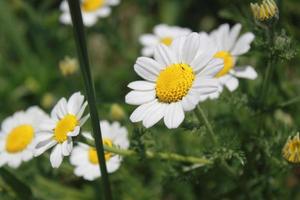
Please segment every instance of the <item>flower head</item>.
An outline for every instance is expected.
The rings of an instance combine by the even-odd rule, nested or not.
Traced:
[[[70,97],[68,101],[63,97],[54,107],[51,113],[51,118],[47,120],[43,121],[40,127],[41,133],[35,140],[35,156],[40,155],[52,147],[55,146],[52,151],[50,157],[51,164],[53,168],[58,168],[62,162],[64,156],[70,155],[73,145],[72,137],[74,137],[78,135],[80,131],[80,127],[84,124],[88,117],[89,116],[82,117],[85,109],[87,105],[87,102],[84,102],[84,96],[81,95],[79,91]]]
[[[34,138],[39,135],[39,125],[42,120],[48,119],[48,116],[39,108],[37,106],[28,108],[26,111],[21,111],[17,112],[12,116],[5,119],[2,123],[0,134],[0,167],[6,164],[11,167],[15,168],[19,167],[21,163],[29,160],[33,158],[34,142]]]
[[[63,76],[68,76],[73,74],[77,72],[78,70],[78,63],[76,59],[75,58],[65,57],[64,60],[63,60],[59,62],[59,67],[61,72]]]
[[[198,103],[200,95],[207,95],[216,92],[218,88],[218,84],[214,77],[223,67],[223,59],[213,58],[216,52],[215,45],[212,45],[208,35],[204,34],[192,33],[192,34],[175,39],[170,46],[163,44],[158,45],[154,53],[154,59],[145,57],[138,58],[134,67],[137,74],[145,80],[132,82],[128,86],[132,91],[125,96],[126,103],[139,106],[132,114],[130,118],[132,122],[137,122],[142,121],[144,126],[148,128],[155,124],[163,118],[165,123],[168,128],[176,128],[181,124],[184,119],[184,111],[188,111],[193,110]]]
[[[236,62],[238,57],[248,52],[251,44],[255,37],[253,33],[248,32],[240,36],[241,25],[237,24],[230,29],[229,24],[223,24],[217,29],[211,32],[210,36],[213,41],[217,47],[217,51],[214,57],[224,60],[224,67],[220,72],[216,74],[216,78],[218,78],[219,84],[219,88],[218,92],[210,95],[202,96],[201,99],[204,100],[209,97],[210,99],[218,98],[220,93],[223,91],[223,87],[225,86],[231,91],[236,90],[239,84],[238,78],[244,78],[253,80],[257,78],[257,74],[253,67],[249,65],[243,66],[236,66]]]
[[[283,157],[288,161],[292,163],[299,163],[300,161],[300,142],[299,133],[297,133],[296,136],[292,137],[289,137],[282,151]]]
[[[85,144],[79,143],[79,145],[75,147],[71,155],[70,160],[71,164],[75,166],[74,174],[78,176],[91,181],[101,176],[99,169],[99,162],[95,148]],[[117,147],[121,149],[128,149],[129,145],[128,134],[126,128],[119,126],[121,125],[117,122],[110,124],[106,121],[100,121],[101,130],[103,135],[103,144],[110,147]],[[107,169],[108,173],[112,173],[116,171],[120,166],[122,159],[122,157],[109,152],[105,152],[105,157]],[[89,140],[94,141],[90,133],[84,132],[83,135]]]
[[[97,23],[98,18],[103,18],[108,16],[111,12],[111,6],[115,6],[119,4],[121,0],[81,0],[81,8],[84,26],[92,26]],[[64,24],[72,24],[70,13],[70,12],[67,1],[65,0],[61,3],[60,9],[63,12],[60,18],[60,21]]]
[[[274,0],[263,0],[261,4],[256,3],[252,3],[250,4],[253,15],[256,20],[262,21],[269,20],[275,17],[278,17],[278,8]]]
[[[175,26],[169,26],[164,24],[160,24],[160,25],[155,26],[152,34],[145,34],[140,37],[140,42],[143,46],[142,53],[143,56],[153,56],[154,52],[154,48],[155,49],[157,45],[162,44],[169,46],[172,44],[173,40],[179,37],[184,36],[185,36],[191,33],[191,30],[188,29]]]

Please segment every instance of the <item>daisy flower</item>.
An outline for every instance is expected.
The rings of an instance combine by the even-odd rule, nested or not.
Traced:
[[[101,176],[99,169],[99,163],[96,150],[95,148],[85,144],[79,143],[79,145],[75,147],[70,157],[71,164],[75,166],[74,174],[78,176],[91,181]],[[123,127],[117,122],[110,124],[106,121],[101,121],[100,124],[101,129],[103,138],[103,144],[110,147],[117,147],[121,149],[128,149],[129,143],[127,129]],[[120,166],[122,159],[122,157],[109,152],[105,152],[105,157],[107,169],[108,173],[112,173],[116,171]],[[90,133],[84,132],[83,136],[89,140],[94,141]]]
[[[191,30],[188,29],[175,26],[170,26],[163,24],[161,24],[154,27],[153,34],[145,34],[140,37],[140,43],[144,46],[141,52],[143,56],[149,56],[147,57],[153,56],[155,47],[160,44],[162,43],[168,46],[170,46],[175,38],[182,36],[185,36],[191,33]]]
[[[51,113],[51,118],[47,120],[43,121],[40,127],[41,133],[35,140],[35,156],[39,156],[47,150],[54,146],[50,156],[50,161],[53,168],[58,168],[62,162],[64,156],[69,156],[71,152],[73,147],[73,143],[72,138],[78,135],[80,131],[80,127],[84,124],[87,119],[89,115],[82,117],[88,102],[84,102],[84,96],[80,92],[76,92],[70,97],[68,101],[64,98],[60,99],[58,103],[54,107]]]
[[[92,26],[97,22],[98,18],[103,18],[109,16],[111,12],[111,6],[115,6],[119,4],[121,0],[81,0],[81,8],[83,21],[84,25],[89,27]],[[60,21],[64,24],[72,24],[69,7],[67,1],[68,0],[64,0],[61,4],[60,7],[62,14],[60,17]]]
[[[217,91],[218,87],[218,82],[214,77],[223,67],[223,59],[214,58],[216,50],[209,37],[205,34],[192,33],[192,34],[175,39],[169,47],[161,43],[155,50],[154,55],[154,59],[146,57],[139,57],[134,66],[136,73],[145,80],[136,81],[129,84],[128,87],[133,90],[126,95],[125,99],[126,103],[139,106],[132,114],[130,118],[132,122],[137,122],[142,121],[144,126],[148,128],[157,123],[160,119],[164,118],[165,125],[169,128],[176,128],[181,124],[184,119],[184,111],[192,111],[199,102],[199,96],[204,95],[208,95]]]
[[[250,45],[255,38],[254,34],[249,32],[239,36],[241,29],[241,24],[237,24],[230,29],[229,24],[222,24],[218,29],[213,31],[210,35],[212,39],[216,44],[218,50],[214,57],[219,58],[224,60],[224,67],[216,76],[218,79],[220,84],[218,92],[208,96],[207,97],[213,98],[211,99],[217,98],[222,91],[225,85],[231,92],[237,89],[239,83],[238,78],[244,78],[253,80],[257,78],[257,74],[253,67],[249,66],[250,65],[244,66],[236,66],[236,62],[238,57],[248,52],[250,48]],[[205,96],[201,98],[205,99]]]
[[[48,119],[48,116],[38,107],[34,106],[29,108],[25,111],[21,111],[17,112],[12,116],[5,119],[2,123],[0,134],[0,167],[6,164],[10,167],[14,168],[18,168],[22,162],[28,161],[33,158],[34,143],[34,139],[39,133],[39,125],[42,120]]]

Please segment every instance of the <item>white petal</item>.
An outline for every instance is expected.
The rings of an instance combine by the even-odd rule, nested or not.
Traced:
[[[80,119],[79,124],[80,127],[84,125],[83,124],[87,121],[90,116],[90,114],[88,114],[86,115]]]
[[[58,168],[61,164],[63,160],[62,147],[62,145],[61,144],[57,144],[53,149],[50,156],[50,161],[53,168]]]
[[[97,20],[98,20],[97,15],[93,14],[95,13],[90,14],[86,13],[82,13],[83,21],[83,22],[85,26],[90,27],[96,24]]]
[[[67,136],[72,137],[73,137],[77,136],[80,132],[80,126],[76,126],[74,130],[73,131],[68,133]]]
[[[239,23],[235,25],[231,30],[229,36],[229,49],[227,50],[231,51],[234,46],[240,33],[242,25],[241,27],[241,23],[240,25]]]
[[[79,112],[84,101],[84,96],[79,92],[77,92],[73,94],[69,99],[67,105],[68,113],[74,114],[75,116]]]
[[[166,113],[164,119],[165,125],[170,129],[176,128],[183,122],[184,118],[184,112],[180,102],[178,104],[178,102],[176,103],[172,103],[169,105],[168,105],[166,109]]]
[[[101,9],[97,10],[96,15],[97,16],[103,18],[109,16],[111,12],[111,8],[107,6],[103,7]]]
[[[132,105],[139,105],[150,102],[150,101],[154,100],[156,96],[156,92],[153,90],[151,91],[132,91],[127,94],[125,98],[125,102]]]
[[[68,138],[68,140],[62,143],[64,144],[61,145],[62,155],[65,156],[69,156],[72,150],[73,146],[72,139],[70,138]]]
[[[86,103],[85,101],[76,115],[77,119],[80,119],[82,116],[85,110],[87,105],[88,105],[88,104],[87,100]]]
[[[159,40],[155,35],[151,34],[146,34],[142,35],[139,39],[139,40],[142,45],[151,46],[159,44]]]
[[[163,44],[161,44],[157,46],[154,51],[154,56],[155,60],[163,66],[166,67],[172,64],[174,64],[178,61],[175,57],[175,56],[174,52],[170,48]]]
[[[198,100],[194,97],[193,96],[188,94],[189,95],[187,95],[182,99],[181,103],[184,111],[190,111],[194,109],[198,102]]]
[[[143,124],[146,128],[150,128],[151,127],[163,118],[165,114],[165,112],[167,105],[162,103],[158,103],[156,104],[155,104],[147,111],[147,115],[144,117]]]
[[[217,59],[215,58],[209,62],[205,68],[203,68],[199,74],[202,76],[212,77],[216,77],[215,76],[221,69],[223,69],[224,65],[224,60],[222,59]]]
[[[132,114],[131,113],[130,120],[133,122],[138,122],[143,120],[147,114],[148,110],[152,108],[151,107],[155,105],[156,104],[158,104],[157,100],[155,100],[146,104],[144,104],[136,108]]]
[[[67,106],[67,102],[65,98],[61,98],[58,102],[54,107],[51,113],[51,118],[57,119],[61,119],[62,118],[66,115],[68,114]]]
[[[232,55],[237,56],[245,53],[249,51],[251,42],[253,41],[255,37],[253,33],[246,33],[244,34],[240,37],[236,43],[236,44],[231,53]]]
[[[229,90],[229,91],[233,92],[232,91],[236,90],[239,84],[238,79],[232,76],[229,80],[227,80],[225,84],[226,86]]]
[[[137,60],[135,66],[134,64],[134,69],[138,75],[146,80],[151,81],[155,81],[160,71],[163,67],[163,66],[156,61],[150,58],[144,57],[139,57]]]
[[[245,66],[243,67],[235,67],[233,73],[236,76],[240,78],[244,78],[253,80],[257,78],[257,73],[253,67],[249,66]]]
[[[150,46],[152,47],[146,47],[142,48],[141,53],[143,56],[149,57],[153,56],[154,52],[155,46]]]
[[[40,155],[46,151],[47,150],[54,146],[54,145],[58,143],[51,138],[50,139],[42,141],[36,144],[38,145],[35,146],[34,155],[36,157]]]
[[[130,89],[144,91],[150,90],[154,90],[156,85],[156,84],[146,81],[133,81],[135,82],[131,82],[128,86]]]
[[[198,33],[192,33],[187,37],[183,47],[183,58],[182,58],[184,62],[189,63],[193,63],[191,62],[195,59],[199,49],[200,45],[200,37]]]

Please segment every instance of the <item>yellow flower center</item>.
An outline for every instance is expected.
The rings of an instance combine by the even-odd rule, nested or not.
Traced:
[[[159,101],[167,103],[176,102],[180,100],[185,96],[186,96],[192,85],[195,78],[195,75],[191,67],[187,64],[172,64],[165,69],[161,71],[157,79],[156,86],[156,97],[157,95]]]
[[[83,11],[88,12],[92,12],[102,7],[103,5],[104,7],[105,1],[106,0],[83,0],[82,5],[81,4]]]
[[[74,131],[75,127],[78,125],[78,121],[75,115],[69,114],[62,119],[58,122],[54,130],[54,138],[58,143],[62,143],[67,140],[67,134],[70,132]]]
[[[34,136],[34,130],[32,126],[30,125],[28,125],[24,124],[26,125],[21,125],[19,126],[14,128],[8,135],[6,139],[6,148],[7,152],[12,153],[17,153],[25,149],[31,142]]]
[[[95,148],[91,147],[88,152],[89,161],[93,164],[99,164],[98,156],[97,155],[97,150],[96,152]],[[113,145],[112,141],[110,139],[104,138],[103,140],[103,144],[109,147],[112,147]],[[108,152],[104,152],[105,158],[106,161],[110,159],[112,155],[112,153]]]
[[[172,44],[173,40],[173,38],[171,37],[163,37],[165,38],[161,38],[160,42],[168,46],[170,46]]]
[[[223,69],[215,76],[218,78],[225,75],[233,68],[234,64],[234,59],[232,55],[231,56],[230,52],[226,51],[221,51],[217,52],[214,56],[215,58],[219,58],[224,60],[224,65]]]

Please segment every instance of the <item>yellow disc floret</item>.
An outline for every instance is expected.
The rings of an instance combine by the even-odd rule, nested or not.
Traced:
[[[95,148],[91,147],[88,152],[88,156],[89,160],[92,164],[99,164],[99,161],[97,155],[97,150],[96,152]],[[109,147],[112,147],[113,145],[112,141],[110,139],[104,138],[103,140],[103,144]],[[110,152],[104,152],[105,158],[106,161],[110,159],[112,155]]]
[[[75,127],[78,125],[78,121],[75,115],[69,114],[67,115],[59,121],[58,122],[54,130],[54,138],[58,143],[62,143],[67,140],[67,134],[70,132],[74,131]]]
[[[284,147],[282,153],[283,153],[283,157],[288,161],[294,163],[299,163],[300,161],[300,142],[299,133],[297,133],[297,135],[291,138],[291,137],[289,138]]]
[[[156,95],[159,101],[161,102],[168,103],[180,101],[184,96],[186,96],[192,85],[195,78],[195,75],[191,67],[187,64],[172,64],[165,69],[161,71],[157,79],[156,86]]]
[[[214,56],[215,58],[219,58],[224,60],[224,65],[223,69],[215,76],[218,78],[225,75],[233,68],[234,64],[234,59],[232,55],[231,56],[230,52],[226,51],[221,51],[217,52]]]
[[[8,135],[6,139],[6,148],[7,152],[12,153],[17,153],[24,150],[27,146],[31,143],[34,136],[34,130],[32,126],[30,125],[28,125],[24,124],[26,125],[21,125],[14,128]]]
[[[105,1],[106,0],[84,0],[82,3],[82,9],[86,12],[92,12],[100,8],[104,5]]]
[[[171,37],[163,37],[165,38],[161,38],[160,42],[168,46],[170,46],[172,44],[173,40],[173,38]]]

